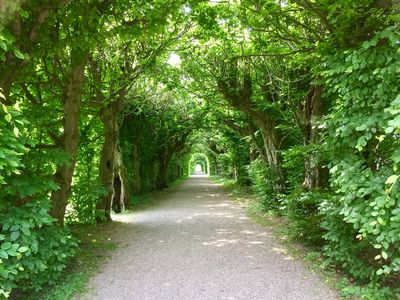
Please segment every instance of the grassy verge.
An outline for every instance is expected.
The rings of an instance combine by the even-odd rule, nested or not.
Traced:
[[[133,211],[137,211],[145,209],[153,205],[156,201],[154,194],[158,192],[149,192],[139,195],[131,196],[129,209],[124,213],[129,213]],[[183,176],[173,181],[168,184],[169,188],[173,188],[180,185],[181,184],[186,180],[188,179],[188,176]]]
[[[173,188],[180,185],[181,184],[189,178],[188,176],[183,176],[179,178],[170,183],[169,184],[169,188]]]
[[[130,198],[129,209],[122,213],[129,213],[133,211],[137,211],[143,209],[144,209],[151,205],[154,201],[153,196],[152,198],[153,193],[149,192],[148,193],[144,193],[140,195],[137,195],[133,196]]]

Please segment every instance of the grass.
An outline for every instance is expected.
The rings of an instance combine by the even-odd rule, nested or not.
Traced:
[[[188,176],[183,176],[179,178],[170,183],[169,184],[169,188],[173,188],[180,185],[181,184],[189,178]]]
[[[125,213],[130,213],[134,211],[144,210],[145,209],[154,205],[156,201],[156,197],[154,197],[155,193],[158,193],[156,192],[149,192],[139,195],[131,196],[129,209],[124,212]],[[168,184],[168,188],[173,188],[180,185],[181,184],[188,179],[188,176],[183,176],[173,181]]]
[[[134,211],[140,210],[145,208],[151,205],[154,201],[153,196],[152,198],[153,193],[147,192],[149,193],[144,193],[140,195],[135,195],[130,198],[129,207],[129,209],[122,213],[128,213]]]

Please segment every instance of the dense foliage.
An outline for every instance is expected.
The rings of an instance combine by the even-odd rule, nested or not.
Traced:
[[[324,213],[326,217],[323,226],[329,231],[324,237],[328,242],[324,249],[331,260],[346,264],[349,271],[358,278],[373,278],[383,274],[389,276],[400,271],[399,235],[400,229],[398,221],[399,205],[397,179],[399,157],[397,133],[398,127],[397,116],[400,92],[398,82],[400,66],[398,40],[398,35],[395,27],[388,27],[369,41],[363,43],[359,48],[340,52],[328,57],[326,64],[331,68],[323,73],[331,87],[328,91],[337,99],[333,105],[331,114],[326,118],[327,134],[327,145],[330,156],[330,168],[332,187],[338,192],[325,205]],[[330,216],[337,216],[332,220]],[[345,263],[351,260],[352,264]]]
[[[326,263],[344,271],[360,286],[345,291],[373,299],[395,298],[400,272],[400,224],[399,176],[400,93],[399,3],[388,0],[320,0],[167,1],[89,0],[69,1],[27,0],[0,2],[0,297],[8,297],[14,288],[38,290],[46,284],[53,284],[78,246],[77,242],[68,232],[67,225],[110,221],[112,213],[124,211],[142,193],[166,188],[172,180],[189,174],[197,163],[213,174],[232,179],[251,188],[258,197],[260,209],[288,217],[291,235],[324,252]]]
[[[49,199],[45,195],[45,191],[55,188],[54,184],[47,184],[39,179],[33,180],[23,176],[28,171],[24,165],[25,159],[24,154],[29,151],[24,145],[33,143],[24,136],[24,127],[29,124],[22,118],[19,110],[2,104],[2,112],[0,113],[2,130],[0,135],[1,141],[1,148],[0,163],[2,172],[0,176],[2,188],[0,192],[1,201],[0,214],[0,297],[8,297],[12,289],[16,287],[23,289],[39,289],[46,283],[54,283],[64,268],[68,260],[74,253],[77,243],[68,232],[54,225],[54,219],[48,215],[50,206]],[[19,200],[15,203],[15,199]]]

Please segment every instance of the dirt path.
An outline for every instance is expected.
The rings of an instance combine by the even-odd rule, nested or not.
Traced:
[[[91,290],[80,299],[138,299],[142,300],[151,299],[165,300],[170,299],[266,299],[277,300],[302,299],[306,300],[319,299],[337,299],[336,294],[300,263],[285,255],[281,246],[262,228],[247,218],[245,212],[225,195],[221,187],[202,175],[191,178],[177,188],[160,193],[158,204],[143,211],[117,217],[120,221],[127,222],[124,232],[120,232],[120,238],[124,242],[97,276],[90,281]]]

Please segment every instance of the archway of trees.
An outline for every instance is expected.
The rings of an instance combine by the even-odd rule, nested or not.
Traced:
[[[89,0],[72,1],[27,0],[0,2],[0,297],[8,297],[13,289],[41,289],[45,283],[55,283],[78,245],[68,230],[70,224],[93,224],[111,221],[111,213],[128,209],[133,196],[166,188],[175,179],[190,174],[196,162],[202,164],[207,173],[235,180],[239,184],[249,186],[257,196],[260,209],[285,216],[297,238],[321,250],[327,263],[347,273],[356,282],[383,299],[398,287],[400,267],[400,218],[399,169],[400,97],[399,6],[397,1],[320,0],[167,1]]]
[[[202,167],[202,171],[207,174],[210,175],[210,165],[208,157],[205,154],[201,153],[194,153],[193,155],[192,153],[189,163],[189,174],[192,174],[195,170],[196,165],[200,165]]]

